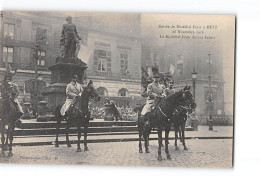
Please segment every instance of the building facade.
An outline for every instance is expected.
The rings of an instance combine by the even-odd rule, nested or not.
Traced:
[[[142,57],[142,66],[147,68],[152,66],[155,62],[159,67],[160,72],[169,73],[173,72],[174,85],[177,90],[189,85],[191,86],[191,92],[193,93],[192,73],[194,69],[197,73],[197,77],[195,87],[195,99],[197,106],[196,113],[201,115],[209,113],[210,109],[208,100],[209,92],[209,75],[213,76],[212,77],[212,84],[213,104],[212,102],[213,110],[213,114],[223,114],[225,109],[224,108],[224,90],[223,67],[223,61],[224,57],[222,53],[221,47],[216,43],[210,44],[197,41],[193,43],[189,41],[189,44],[180,42],[173,43],[155,47],[147,46],[143,46],[144,51]]]
[[[82,50],[86,50],[86,54],[81,59],[88,64],[88,68],[84,73],[86,81],[92,80],[94,85],[103,97],[103,99],[115,99],[122,106],[127,106],[131,104],[129,100],[135,100],[140,97],[141,87],[140,81],[141,73],[141,48],[140,27],[140,14],[105,14],[85,13],[83,14],[72,14],[73,22],[77,27],[78,34],[81,38]],[[2,76],[5,70],[5,65],[6,59],[12,68],[18,69],[13,79],[19,86],[20,92],[19,98],[24,101],[29,101],[30,97],[25,91],[24,81],[35,78],[35,69],[37,64],[38,74],[42,80],[46,82],[47,85],[50,84],[50,72],[48,68],[55,64],[55,59],[61,53],[60,40],[62,26],[65,22],[66,15],[64,13],[28,12],[12,12],[4,11],[1,20],[1,34],[0,71]],[[40,45],[36,53],[35,52],[36,44]],[[35,54],[39,55],[36,61]],[[98,106],[103,105],[99,103]]]

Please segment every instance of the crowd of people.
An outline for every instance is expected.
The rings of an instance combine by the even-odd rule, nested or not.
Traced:
[[[213,125],[218,126],[232,126],[233,124],[233,116],[231,115],[213,115],[212,120],[213,118]],[[202,115],[197,117],[199,125],[208,125],[209,117],[208,115]]]
[[[134,112],[132,107],[117,107],[118,111],[120,114],[122,118],[122,120],[127,121],[135,121],[137,120],[137,116],[136,112]],[[91,118],[96,119],[104,119],[106,116],[106,107],[96,107],[91,109]]]

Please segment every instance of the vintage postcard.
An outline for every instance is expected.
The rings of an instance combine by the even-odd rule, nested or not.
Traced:
[[[44,164],[116,166],[196,167],[207,168],[233,168],[233,118],[235,42],[235,15],[198,15],[176,14],[76,12],[1,11],[0,55],[1,97],[0,102],[1,136],[0,163],[31,164]]]

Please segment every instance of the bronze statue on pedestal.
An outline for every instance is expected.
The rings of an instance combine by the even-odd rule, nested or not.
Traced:
[[[77,57],[75,51],[76,53],[77,44],[81,39],[78,35],[76,27],[76,25],[72,23],[72,18],[71,16],[67,16],[66,18],[67,24],[64,24],[62,28],[62,32],[60,42],[60,46],[64,46],[63,57],[63,58],[68,59],[76,59]]]

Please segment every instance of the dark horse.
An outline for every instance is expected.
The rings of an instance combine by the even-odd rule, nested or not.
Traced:
[[[189,102],[183,105],[183,106],[181,105],[177,108],[173,115],[173,120],[172,122],[174,126],[175,132],[175,150],[179,150],[178,146],[177,145],[178,133],[179,131],[180,141],[182,142],[184,149],[184,150],[188,150],[185,143],[185,127],[187,119],[187,114],[188,114],[192,113],[192,109],[193,111],[196,107],[196,104],[192,102]],[[192,97],[188,98],[185,100],[188,101],[192,99]],[[187,96],[192,96],[191,94],[187,94]]]
[[[89,124],[90,116],[90,112],[88,108],[89,100],[92,99],[95,101],[99,101],[101,98],[98,93],[96,89],[92,86],[92,82],[90,79],[90,81],[86,87],[83,87],[83,91],[81,96],[74,105],[70,107],[68,111],[66,113],[68,117],[66,120],[67,120],[66,133],[66,143],[68,147],[72,147],[71,146],[69,139],[69,128],[73,125],[71,124],[75,123],[77,128],[78,133],[77,152],[81,152],[80,144],[81,132],[81,127],[84,127],[84,151],[88,151],[87,142],[87,136]],[[59,142],[58,138],[60,125],[62,120],[64,120],[64,116],[61,115],[60,110],[62,106],[62,104],[56,107],[55,112],[55,116],[57,120],[56,133],[56,142],[55,147],[59,147]]]
[[[162,99],[161,100],[157,105],[153,111],[146,114],[146,116],[142,116],[138,118],[139,141],[139,152],[142,153],[142,146],[141,141],[143,135],[145,142],[145,149],[146,153],[150,153],[148,146],[149,135],[151,131],[152,128],[157,128],[158,138],[158,146],[159,144],[158,153],[158,160],[162,160],[161,152],[162,142],[162,130],[165,129],[165,151],[167,155],[167,159],[171,159],[171,157],[169,153],[168,146],[169,142],[168,141],[170,129],[173,122],[173,117],[174,119],[173,112],[181,106],[185,106],[190,107],[194,102],[192,95],[189,90],[191,88],[187,86],[185,88],[181,90]],[[144,118],[149,117],[149,123],[147,124],[145,123],[146,119]]]
[[[13,104],[12,100],[9,98],[6,99],[0,98],[0,104],[1,110],[0,108],[1,118],[1,140],[2,144],[1,148],[2,148],[1,156],[5,156],[5,150],[7,150],[7,146],[9,147],[9,151],[8,155],[9,157],[13,156],[12,150],[13,138],[14,131],[15,127],[16,124],[20,122],[19,118],[21,117],[21,113],[20,115]],[[5,126],[8,125],[8,129],[6,131]],[[5,135],[5,131],[6,133],[6,138]],[[9,143],[8,145],[8,141],[9,139]]]

